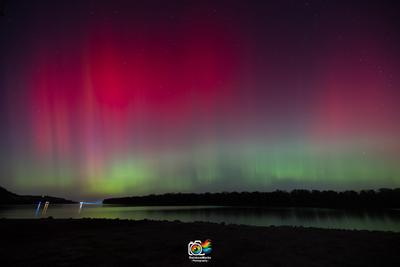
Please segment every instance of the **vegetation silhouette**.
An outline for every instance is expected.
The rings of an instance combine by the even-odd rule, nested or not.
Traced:
[[[346,191],[338,192],[330,190],[325,191],[313,190],[294,190],[290,192],[278,190],[271,192],[233,192],[211,193],[202,193],[198,194],[192,193],[171,193],[159,195],[137,196],[117,198],[110,198],[103,201],[104,204],[115,204],[141,206],[159,206],[170,205],[168,206],[201,205],[230,206],[275,207],[298,207],[343,208],[362,208],[366,209],[387,208],[400,208],[400,188],[394,189],[383,189],[376,190]]]
[[[40,196],[22,195],[18,195],[7,190],[2,187],[0,187],[0,204],[36,204],[40,201],[45,202],[45,201],[49,201],[50,203],[59,204],[68,204],[77,203],[72,201],[61,198],[49,196]]]

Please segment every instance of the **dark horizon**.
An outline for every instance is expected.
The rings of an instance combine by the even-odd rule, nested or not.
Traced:
[[[182,192],[141,195],[133,195],[118,197],[110,197],[101,199],[103,204],[113,204],[143,206],[232,206],[241,207],[239,206],[257,207],[310,207],[352,209],[371,209],[394,208],[400,208],[400,188],[382,188],[378,189],[364,189],[359,191],[349,190],[338,191],[330,190],[321,190],[295,189],[288,191],[283,190],[265,191],[236,191],[188,193]],[[89,199],[65,199],[58,196],[44,194],[36,196],[31,194],[23,195],[17,194],[6,189],[0,186],[0,204],[36,204],[47,200],[53,204],[75,204]]]

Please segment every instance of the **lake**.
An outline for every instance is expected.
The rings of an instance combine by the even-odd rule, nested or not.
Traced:
[[[37,206],[33,205],[14,205],[0,206],[0,218],[38,218],[51,216],[55,218],[90,218],[129,219],[140,220],[144,219],[155,220],[166,220],[170,221],[179,220],[183,222],[189,222],[200,221],[231,224],[239,224],[259,226],[280,226],[284,225],[325,228],[344,229],[371,230],[391,231],[400,232],[400,210],[393,209],[389,210],[374,211],[352,210],[329,209],[315,208],[250,208],[203,206],[150,206],[136,207],[112,205],[84,205],[80,211],[80,204],[50,204],[45,214],[40,214],[44,211],[41,209],[37,216],[35,214]]]

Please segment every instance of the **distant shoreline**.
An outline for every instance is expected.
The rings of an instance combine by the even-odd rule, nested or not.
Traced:
[[[55,204],[74,204],[78,203],[76,202],[62,198],[44,195],[43,196],[21,195],[16,194],[11,192],[0,186],[0,205],[5,205],[9,204],[13,205],[28,204],[38,204],[39,202],[43,202],[43,204],[47,201],[52,203]]]
[[[336,230],[296,227],[263,227],[209,223],[190,223],[142,220],[138,221],[97,219],[0,219],[0,228],[3,245],[0,254],[2,258],[2,266],[121,266],[191,266],[187,250],[189,241],[211,239],[212,245],[211,261],[206,265],[218,266],[400,266],[400,233],[371,231]]]
[[[265,207],[304,207],[327,208],[366,209],[400,208],[400,189],[381,189],[379,190],[361,190],[360,192],[352,191],[343,191],[339,192],[335,191],[303,190],[293,190],[289,192],[278,190],[271,192],[234,192],[212,193],[202,193],[198,194],[192,193],[171,193],[159,195],[136,196],[116,198],[111,198],[103,200],[103,204],[115,204],[137,206],[210,206]]]
[[[298,189],[289,192],[280,190],[269,192],[233,192],[211,193],[170,193],[155,195],[138,196],[111,198],[103,199],[102,204],[113,204],[133,206],[221,206],[244,207],[301,207],[324,208],[351,209],[362,209],[366,210],[381,209],[393,209],[400,208],[400,188],[391,189],[385,188],[377,190],[345,191],[341,191],[323,190],[325,191]],[[49,202],[52,204],[77,204],[78,202],[57,197],[45,196],[18,195],[0,187],[0,205],[8,204],[12,205],[25,204],[35,204]]]

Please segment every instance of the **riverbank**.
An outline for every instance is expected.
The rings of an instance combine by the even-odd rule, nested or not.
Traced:
[[[0,219],[1,243],[0,255],[2,259],[2,266],[189,266],[193,265],[202,266],[208,265],[217,266],[377,266],[400,266],[400,233],[338,230],[295,227],[260,227],[206,223],[189,223],[143,220],[139,221],[92,219],[30,219],[24,220]],[[211,260],[207,263],[191,263],[188,257],[188,242],[198,240],[212,239]]]

